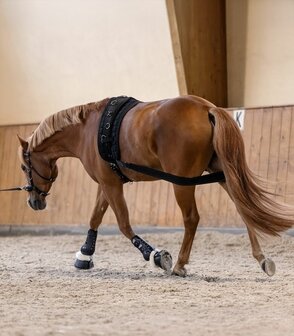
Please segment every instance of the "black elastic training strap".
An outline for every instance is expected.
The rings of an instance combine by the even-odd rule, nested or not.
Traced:
[[[197,185],[213,183],[218,182],[225,182],[225,174],[221,171],[209,174],[194,177],[188,178],[190,177],[183,177],[175,175],[161,171],[148,167],[135,164],[131,163],[127,163],[122,161],[118,161],[121,167],[133,170],[140,173],[151,176],[158,179],[162,179],[175,184],[185,186]]]
[[[122,121],[128,111],[139,103],[139,101],[131,97],[120,96],[111,98],[107,104],[103,112],[99,126],[98,137],[98,147],[101,157],[106,161],[110,163],[110,167],[119,175],[123,183],[131,181],[122,172],[120,168],[125,168],[147,175],[151,176],[157,179],[162,179],[175,184],[185,186],[198,185],[225,181],[225,177],[223,172],[219,172],[193,177],[192,178],[179,176],[168,173],[152,168],[136,164],[124,162],[120,160],[119,132]],[[213,116],[209,115],[211,119],[213,123]]]

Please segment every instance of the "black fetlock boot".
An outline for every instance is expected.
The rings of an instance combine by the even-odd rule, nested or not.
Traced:
[[[92,258],[93,255],[95,251],[95,248],[97,236],[97,231],[90,229],[89,228],[87,238],[85,243],[77,253],[76,256],[76,260],[74,266],[79,269],[89,269],[93,267],[94,265]]]
[[[161,251],[156,250],[141,238],[140,237],[136,235],[131,240],[134,246],[139,249],[143,256],[146,261],[148,261],[155,266],[159,267],[164,270],[168,273],[171,273],[172,263],[172,258],[169,252],[165,250],[161,250]]]
[[[154,252],[154,248],[152,247],[146,242],[141,238],[139,236],[135,235],[131,240],[133,245],[137,248],[139,249],[143,256],[146,261],[149,261],[150,259],[150,255],[153,250]]]

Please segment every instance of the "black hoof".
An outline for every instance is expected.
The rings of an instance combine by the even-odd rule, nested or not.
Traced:
[[[76,258],[74,266],[79,269],[89,269],[93,267],[94,265],[93,261],[92,256],[82,254],[81,251],[78,251],[76,254]]]
[[[94,267],[94,264],[92,260],[89,261],[76,259],[76,260],[74,264],[75,267],[79,269],[90,269]]]

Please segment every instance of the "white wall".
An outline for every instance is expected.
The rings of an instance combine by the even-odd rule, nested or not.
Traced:
[[[294,0],[227,0],[227,46],[228,68],[228,84],[229,106],[235,106],[242,105],[247,107],[252,106],[260,106],[294,104]]]
[[[142,100],[152,100],[179,95],[166,10],[165,0],[15,0],[0,0],[0,124],[16,124],[38,122],[44,117],[64,108],[117,95],[130,95]]]
[[[121,94],[130,95],[143,100],[152,100],[178,95],[178,89],[166,10],[165,0],[0,0],[0,124],[17,124],[37,122],[46,116],[64,108]],[[228,93],[230,106],[258,106],[294,104],[294,0],[227,0]]]

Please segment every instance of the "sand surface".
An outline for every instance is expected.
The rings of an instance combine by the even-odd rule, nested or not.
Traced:
[[[264,274],[257,263],[251,256],[249,241],[246,235],[233,235],[214,232],[200,232],[196,239],[188,269],[189,275],[185,278],[165,275],[160,269],[153,269],[143,259],[139,252],[122,236],[99,236],[97,246],[94,269],[86,271],[77,271],[73,266],[75,253],[84,241],[85,236],[0,237],[1,256],[0,269],[0,335],[73,335],[227,335],[286,336],[294,334],[294,238],[287,236],[262,242],[267,256],[271,256],[277,264],[277,274],[271,278]],[[175,261],[183,233],[169,233],[167,234],[145,234],[141,236],[155,246],[169,250]]]

